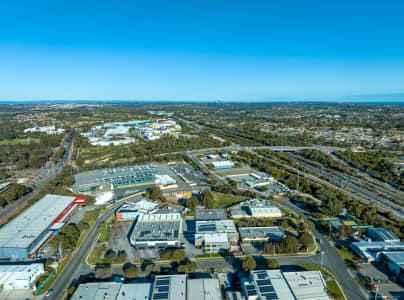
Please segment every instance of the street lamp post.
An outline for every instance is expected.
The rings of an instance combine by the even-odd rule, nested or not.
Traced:
[[[323,263],[324,251],[321,251],[321,270],[323,267]]]

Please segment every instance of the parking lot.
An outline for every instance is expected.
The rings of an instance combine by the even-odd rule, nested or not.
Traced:
[[[360,273],[371,278],[373,283],[378,285],[379,289],[379,295],[386,296],[393,299],[404,299],[404,287],[392,281],[391,273],[379,263],[374,262],[372,263],[362,263],[360,266]]]

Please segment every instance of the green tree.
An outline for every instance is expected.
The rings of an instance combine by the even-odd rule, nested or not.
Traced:
[[[191,262],[184,265],[180,265],[177,269],[178,272],[181,273],[195,273],[195,272],[197,269],[197,264],[195,262]]]
[[[214,196],[212,192],[208,190],[204,190],[201,195],[201,199],[205,207],[205,208],[209,209],[213,208],[214,204]]]
[[[192,197],[186,200],[186,207],[191,210],[194,210],[198,205],[198,199],[196,197]]]
[[[299,242],[306,248],[310,248],[314,243],[313,238],[308,232],[304,232],[300,234],[299,238]]]
[[[105,279],[103,280],[110,278],[112,274],[112,268],[109,266],[105,266],[107,267],[102,267],[96,268],[95,273],[95,278],[100,279]]]
[[[272,259],[268,259],[266,262],[267,268],[270,269],[277,269],[279,268],[279,264],[277,260]]]
[[[243,270],[247,272],[256,269],[256,262],[254,258],[250,255],[247,255],[242,261],[242,266]]]
[[[134,265],[130,265],[124,268],[124,277],[129,280],[136,279],[139,277],[139,269]]]
[[[299,248],[299,242],[295,237],[291,236],[286,236],[280,241],[279,246],[281,252],[284,253],[297,253]]]

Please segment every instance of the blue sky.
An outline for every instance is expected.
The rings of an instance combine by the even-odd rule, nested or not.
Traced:
[[[229,100],[244,101],[299,100],[335,100],[369,98],[381,100],[404,100],[404,1],[220,1],[50,1],[0,1],[0,100],[78,100],[82,99],[135,100]]]

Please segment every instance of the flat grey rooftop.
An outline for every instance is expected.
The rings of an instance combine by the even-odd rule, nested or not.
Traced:
[[[198,220],[223,220],[227,219],[227,214],[225,210],[223,209],[196,209],[195,212],[195,219]]]
[[[46,195],[20,214],[14,219],[0,229],[0,247],[21,248],[28,248],[33,241],[42,233],[46,230],[55,219],[75,198],[70,196]]]
[[[240,235],[242,239],[252,239],[257,238],[261,239],[265,238],[272,239],[282,239],[285,234],[284,233],[279,227],[240,227],[239,229]]]
[[[132,242],[162,241],[175,241],[179,239],[182,226],[182,221],[180,213],[174,213],[172,214],[162,214],[140,215],[138,220],[134,228],[131,239]]]

